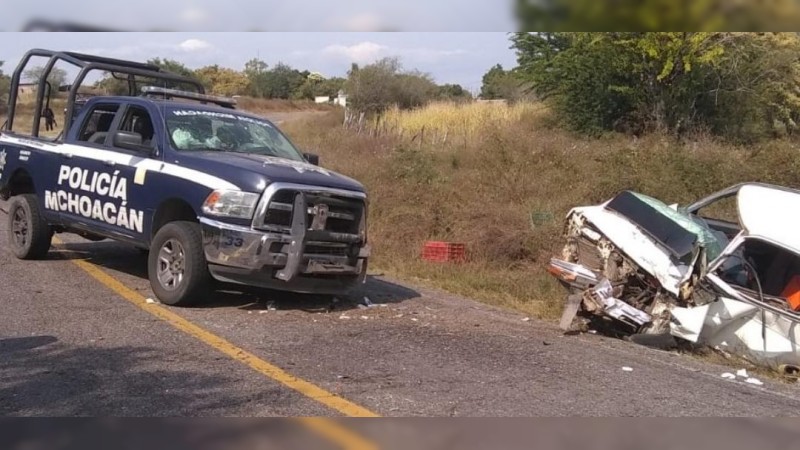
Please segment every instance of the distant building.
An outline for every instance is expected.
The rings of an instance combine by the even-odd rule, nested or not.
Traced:
[[[338,95],[333,101],[334,104],[339,105],[343,107],[346,107],[347,100],[347,96],[342,89],[338,93]]]
[[[22,94],[26,94],[33,93],[36,91],[36,84],[34,83],[19,83],[18,88],[18,95]]]
[[[321,104],[324,103],[330,103],[344,107],[346,107],[347,99],[347,95],[341,89],[336,97],[326,96],[318,96],[314,98],[315,103]]]

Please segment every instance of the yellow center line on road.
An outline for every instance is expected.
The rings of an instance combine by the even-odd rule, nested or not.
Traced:
[[[96,266],[82,259],[70,259],[74,264],[115,293],[134,305],[215,349],[244,364],[273,380],[290,388],[308,398],[324,405],[346,416],[355,417],[378,417],[379,415],[366,408],[328,391],[310,382],[295,376],[222,338],[208,331],[157,303],[147,303],[146,298],[134,290],[128,287]],[[375,449],[377,446],[348,429],[326,419],[307,418],[300,421],[311,429],[347,449]],[[61,240],[54,236],[53,243],[64,244]]]

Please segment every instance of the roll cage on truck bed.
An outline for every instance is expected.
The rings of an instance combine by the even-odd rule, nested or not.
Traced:
[[[36,90],[36,98],[31,135],[38,138],[44,109],[49,106],[52,88],[48,78],[53,69],[60,60],[80,68],[79,72],[71,84],[57,87],[59,91],[68,90],[67,105],[65,113],[64,130],[68,130],[72,126],[76,113],[75,107],[80,88],[91,71],[106,71],[119,80],[123,74],[128,87],[128,96],[137,96],[139,82],[137,76],[168,85],[172,83],[193,88],[198,95],[194,96],[175,90],[161,94],[166,98],[178,97],[193,98],[201,102],[211,102],[231,109],[236,102],[221,97],[205,96],[205,87],[197,80],[168,72],[155,65],[73,52],[32,49],[25,54],[12,75],[8,104],[8,118],[2,129],[3,133],[12,131],[19,92],[19,86],[25,69],[29,61],[36,56],[49,58],[37,83]]]
[[[200,81],[168,72],[154,65],[78,53],[34,49],[26,53],[12,75],[8,104],[8,117],[0,132],[0,198],[8,200],[9,248],[20,259],[37,259],[47,254],[54,232],[73,232],[91,240],[116,239],[148,251],[148,274],[155,296],[168,305],[188,305],[204,298],[215,281],[305,293],[340,294],[365,281],[369,251],[366,235],[367,196],[361,183],[317,166],[317,156],[300,152],[276,126],[265,119],[235,110],[235,100],[206,94]],[[25,68],[33,57],[48,58],[35,85],[35,103],[30,133],[21,133],[15,123],[19,110],[20,84]],[[176,130],[190,134],[201,128],[209,140],[227,136],[242,145],[223,148],[180,149],[174,139]],[[54,92],[67,93],[62,131],[54,138],[40,136],[41,118],[52,117],[51,103]],[[93,71],[113,77],[115,95],[91,93],[88,100],[81,91]],[[48,78],[58,63],[66,63],[79,69],[70,84],[52,87]],[[110,119],[102,131],[96,126],[89,140],[84,132],[89,123],[99,124],[99,118]],[[146,121],[148,134],[137,132],[137,125]]]

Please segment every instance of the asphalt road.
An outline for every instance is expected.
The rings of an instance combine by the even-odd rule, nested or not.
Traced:
[[[553,324],[536,321],[466,299],[373,276],[360,292],[334,305],[325,299],[260,292],[219,292],[211,303],[194,309],[150,305],[167,310],[298,378],[383,416],[785,416],[800,412],[800,387],[766,379],[761,387],[722,379],[719,374],[732,370],[682,355],[658,351],[595,335],[563,336]],[[338,416],[341,412],[286,386],[125,299],[72,262],[77,258],[86,261],[145,298],[152,296],[145,274],[145,257],[136,250],[110,241],[91,243],[71,235],[59,235],[65,243],[52,250],[47,261],[18,261],[7,251],[5,214],[0,213],[0,416]],[[380,306],[360,309],[356,301],[365,295]],[[369,435],[372,425],[361,425]]]

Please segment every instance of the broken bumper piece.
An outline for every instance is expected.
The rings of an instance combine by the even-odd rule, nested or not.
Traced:
[[[211,276],[220,281],[302,293],[339,294],[348,291],[365,280],[368,260],[370,251],[368,246],[361,244],[358,236],[307,229],[305,216],[299,213],[293,220],[293,225],[290,233],[265,232],[246,227],[224,223],[201,217],[205,254]],[[303,211],[302,205],[298,210]]]
[[[587,268],[579,264],[572,263],[555,258],[551,258],[548,268],[548,272],[560,280],[577,289],[586,289],[597,284],[599,280],[595,274]]]
[[[590,311],[596,314],[603,314],[627,324],[636,329],[637,329],[650,322],[652,319],[650,315],[636,308],[613,296],[613,289],[611,284],[607,279],[603,279],[597,286],[584,292],[583,298],[585,310]]]

